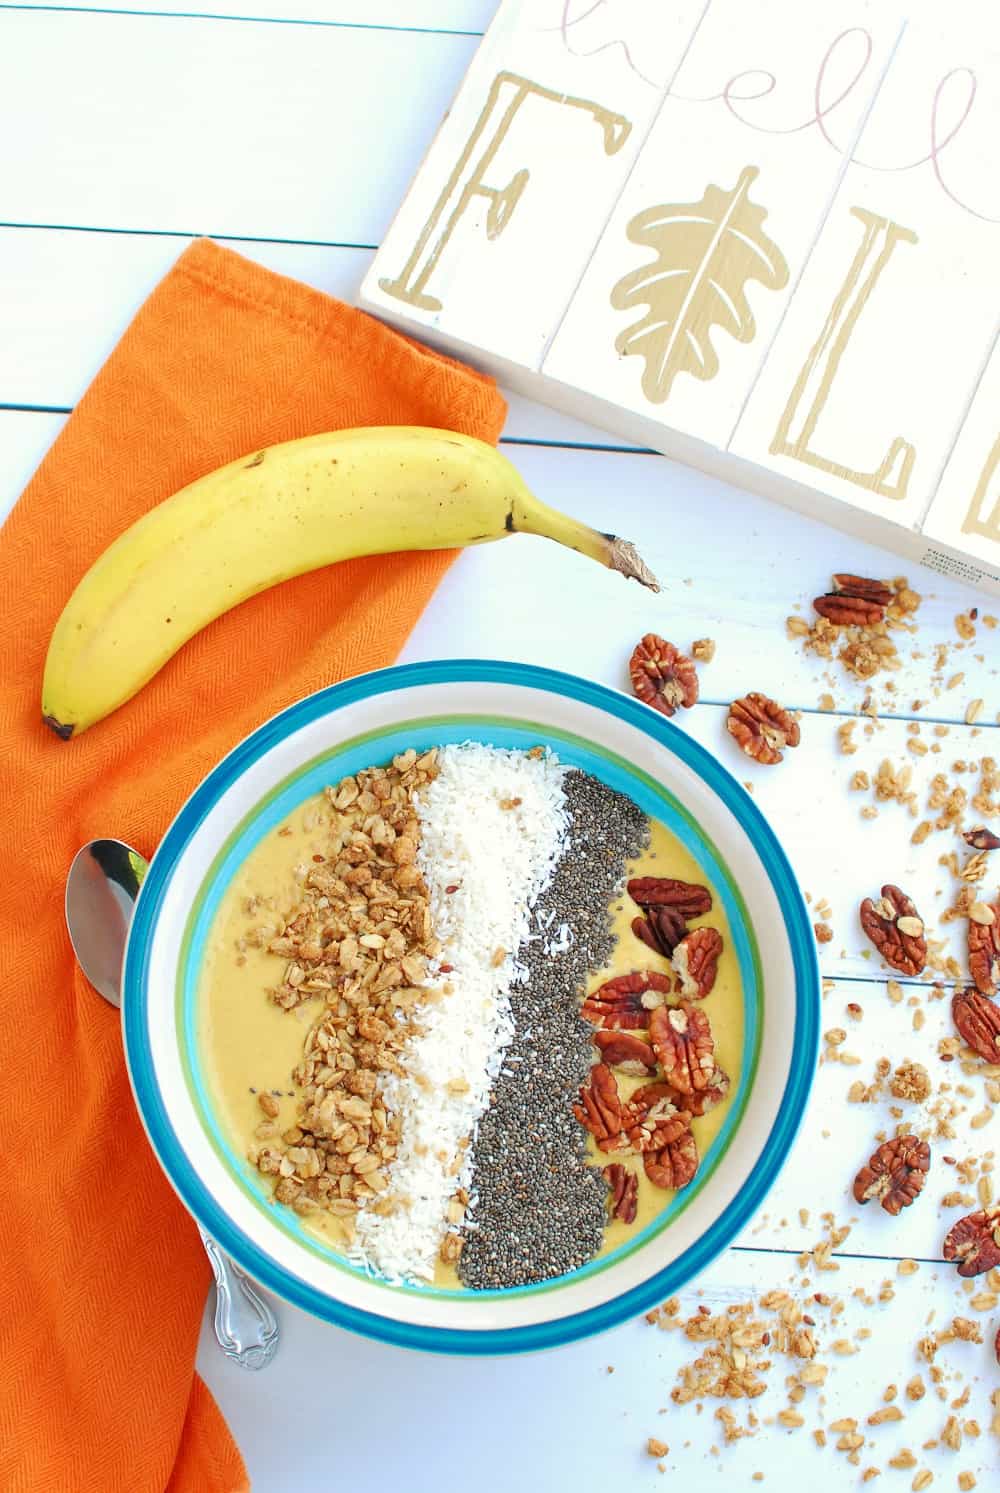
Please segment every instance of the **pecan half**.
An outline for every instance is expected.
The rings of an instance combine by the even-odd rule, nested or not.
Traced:
[[[773,765],[783,760],[783,747],[797,747],[800,740],[800,727],[785,708],[762,693],[752,692],[731,704],[727,720],[727,729],[745,754],[764,765]]]
[[[618,1030],[601,1030],[595,1033],[594,1040],[602,1062],[627,1074],[635,1076],[647,1076],[656,1070],[656,1059],[652,1048],[648,1043],[637,1037]]]
[[[1000,898],[994,904],[984,904],[993,914],[992,922],[983,923],[971,918],[968,925],[968,953],[970,974],[978,991],[987,996],[995,995],[1000,987]]]
[[[838,626],[869,626],[884,620],[886,608],[893,598],[892,589],[881,582],[842,573],[833,576],[834,590],[814,599],[813,606],[817,613]]]
[[[664,1189],[680,1189],[688,1185],[696,1173],[699,1163],[696,1141],[689,1127],[681,1127],[677,1118],[677,1134],[657,1151],[648,1151],[643,1154],[643,1165],[647,1176],[654,1185]]]
[[[730,1087],[730,1078],[717,1062],[705,1088],[691,1094],[678,1095],[675,1101],[679,1108],[687,1109],[694,1117],[701,1117],[727,1097]]]
[[[978,826],[963,833],[963,838],[968,845],[974,849],[981,851],[988,851],[1000,848],[1000,837],[984,826]]]
[[[623,1110],[616,1079],[610,1069],[603,1062],[592,1066],[588,1083],[580,1088],[580,1103],[573,1106],[573,1112],[580,1124],[592,1134],[602,1150],[617,1150],[621,1145]]]
[[[922,972],[926,964],[927,952],[923,923],[912,900],[893,884],[882,886],[880,899],[865,898],[860,907],[860,921],[866,935],[888,964],[905,975],[914,976]]]
[[[639,699],[668,716],[672,716],[678,707],[689,708],[698,700],[699,687],[695,664],[691,658],[683,654],[671,643],[656,634],[650,633],[643,637],[632,653],[629,665],[629,673],[633,692]]]
[[[848,598],[835,593],[830,593],[814,599],[813,606],[818,614],[838,626],[869,626],[884,620],[885,609],[877,603],[860,598]]]
[[[620,1163],[613,1163],[603,1168],[603,1175],[609,1187],[609,1204],[612,1216],[626,1224],[634,1223],[637,1213],[637,1199],[638,1177]]]
[[[664,906],[658,907],[648,906],[644,917],[636,917],[631,924],[633,934],[654,951],[668,958],[687,933],[687,926],[684,915],[675,908]]]
[[[1000,1266],[1000,1204],[990,1208],[970,1213],[954,1223],[943,1241],[943,1256],[946,1261],[957,1262],[959,1276],[972,1277]]]
[[[650,1011],[663,1003],[664,996],[672,991],[671,977],[648,971],[638,971],[614,978],[606,982],[584,1000],[581,1010],[582,1015],[594,1025],[606,1029],[618,1028],[630,1030],[644,1028],[648,1025]]]
[[[892,587],[882,581],[857,576],[847,573],[835,573],[832,578],[835,592],[845,597],[864,599],[886,607],[892,602],[894,595]]]
[[[674,1007],[660,1007],[651,1014],[649,1026],[650,1040],[661,1066],[665,1082],[683,1096],[706,1089],[715,1072],[714,1043],[708,1018],[702,1008],[693,1005],[687,1000]]]
[[[678,1119],[682,1128],[690,1128],[690,1114],[675,1091],[664,1082],[654,1082],[642,1086],[633,1092],[623,1110],[623,1129],[631,1146],[640,1153],[661,1148],[679,1135]]]
[[[652,908],[667,907],[677,911],[686,919],[708,914],[712,907],[712,897],[707,888],[700,884],[695,884],[672,878],[648,876],[630,879],[627,883],[627,890],[630,897],[647,913]]]
[[[911,1205],[924,1186],[930,1162],[929,1144],[911,1135],[905,1135],[883,1142],[858,1173],[853,1183],[853,1195],[856,1202],[863,1205],[874,1199],[878,1200],[885,1211],[894,1216],[898,1215],[903,1208]]]
[[[716,981],[718,961],[723,949],[723,940],[717,930],[708,926],[695,929],[685,937],[674,951],[671,961],[672,967],[678,976],[680,993],[691,999],[704,999],[711,991]]]
[[[971,987],[963,991],[956,991],[952,998],[951,1012],[955,1027],[967,1045],[987,1061],[993,1063],[1000,1062],[1000,1005]]]

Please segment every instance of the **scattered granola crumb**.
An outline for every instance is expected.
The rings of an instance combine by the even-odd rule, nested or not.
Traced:
[[[713,660],[716,650],[716,642],[711,638],[696,639],[691,646],[691,656],[699,662],[709,663]]]
[[[940,1439],[944,1445],[953,1451],[961,1450],[962,1440],[962,1431],[961,1424],[954,1415],[949,1415],[942,1430]]]
[[[898,1422],[904,1418],[902,1410],[894,1404],[887,1404],[867,1417],[867,1425],[876,1426],[889,1422]]]
[[[921,1104],[931,1095],[932,1087],[928,1071],[920,1064],[906,1059],[896,1068],[890,1083],[890,1090],[895,1098]]]
[[[853,720],[847,720],[837,727],[837,732],[841,754],[848,755],[854,754],[858,749],[857,743],[853,739],[853,733],[857,723]]]
[[[646,1448],[647,1454],[654,1459],[662,1458],[669,1454],[669,1446],[655,1437],[651,1437],[647,1439]]]
[[[912,817],[917,818],[917,797],[911,787],[913,767],[907,763],[896,768],[889,758],[884,758],[879,765],[873,784],[875,796],[879,801],[890,802],[897,802],[908,808]]]

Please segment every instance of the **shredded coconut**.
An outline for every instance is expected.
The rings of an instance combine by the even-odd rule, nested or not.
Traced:
[[[563,782],[566,771],[551,752],[537,757],[471,742],[439,750],[440,775],[413,801],[422,825],[418,863],[428,887],[434,931],[443,948],[427,985],[441,994],[421,1008],[421,1027],[401,1055],[405,1076],[389,1075],[384,1086],[385,1106],[403,1122],[400,1148],[389,1173],[388,1197],[398,1204],[393,1212],[360,1212],[351,1258],[395,1281],[432,1281],[439,1248],[448,1226],[448,1206],[458,1187],[468,1187],[472,1171],[471,1143],[514,1031],[507,992],[523,971],[516,954],[532,933],[532,905],[547,884],[565,847],[568,825]]]

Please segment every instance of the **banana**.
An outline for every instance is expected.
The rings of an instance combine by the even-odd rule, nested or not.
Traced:
[[[316,435],[259,450],[200,478],[150,510],[110,545],[77,585],[54,629],[46,659],[42,696],[42,719],[62,739],[77,735],[125,703],[201,628],[245,599],[290,577],[349,558],[405,550],[453,549],[526,532],[549,537],[657,590],[657,581],[630,544],[587,527],[537,500],[505,457],[489,444],[457,433],[422,427],[371,427]]]

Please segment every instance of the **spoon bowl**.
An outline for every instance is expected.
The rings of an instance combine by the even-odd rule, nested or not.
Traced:
[[[65,891],[65,915],[70,938],[77,960],[90,983],[111,1005],[120,1006],[122,961],[134,905],[147,869],[145,860],[125,843],[116,839],[97,839],[83,846],[75,856],[68,873]]]
[[[117,1008],[122,1004],[122,967],[134,907],[149,865],[142,856],[125,842],[115,839],[96,839],[80,848],[70,866],[65,889],[65,918],[72,946],[83,973],[102,997]],[[270,1308],[246,1275],[230,1260],[199,1224],[199,1232],[211,1265],[216,1286],[215,1335],[225,1355],[248,1370],[263,1367],[272,1357],[278,1341],[278,1325]]]

